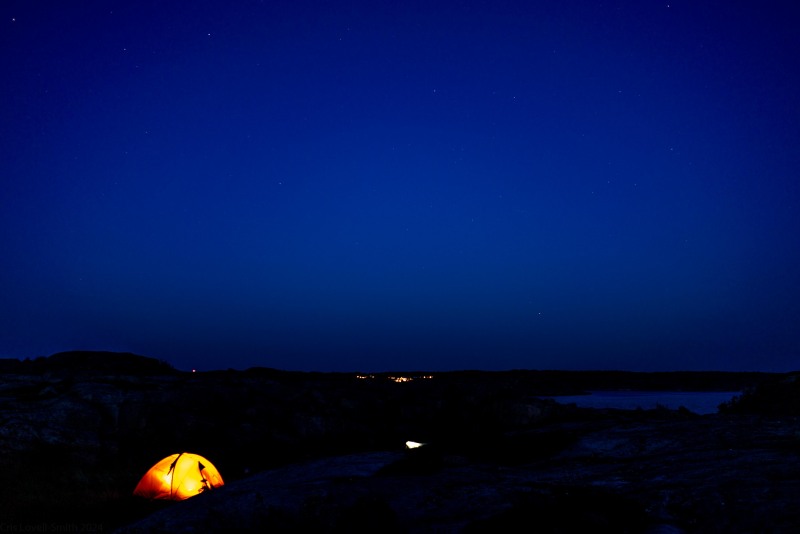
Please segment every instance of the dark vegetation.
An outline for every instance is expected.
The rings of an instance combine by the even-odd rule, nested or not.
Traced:
[[[155,512],[191,511],[192,503],[143,502],[130,494],[149,466],[173,452],[198,452],[219,467],[227,486],[209,498],[262,499],[241,512],[231,500],[214,513],[222,526],[233,524],[231,514],[239,513],[240,528],[280,527],[354,531],[352,524],[377,524],[383,532],[413,530],[433,518],[411,519],[395,489],[403,487],[423,500],[441,502],[443,528],[476,532],[509,530],[510,525],[538,517],[543,532],[606,527],[619,532],[638,532],[662,521],[686,530],[705,528],[711,523],[735,525],[723,509],[700,510],[722,492],[730,499],[745,498],[734,479],[732,489],[710,486],[693,498],[681,486],[696,488],[719,467],[719,458],[736,450],[794,456],[800,455],[800,434],[784,416],[798,415],[798,375],[750,373],[656,373],[535,371],[426,373],[404,372],[359,376],[354,373],[298,373],[263,368],[196,373],[181,372],[160,361],[129,354],[73,352],[32,360],[0,360],[0,465],[6,482],[0,489],[0,514],[7,525],[100,523],[107,529],[135,522]],[[561,405],[538,396],[610,389],[748,391],[722,408],[722,415],[700,417],[685,410],[596,411]],[[281,502],[262,483],[275,487],[318,471],[292,466],[322,459],[374,454],[386,451],[367,478],[338,463],[322,501],[303,501],[301,508]],[[678,464],[695,470],[679,476],[668,465],[691,449],[707,464],[695,467],[689,455]],[[800,486],[800,472],[784,463],[779,484]],[[664,500],[664,490],[676,493],[656,514],[647,495]],[[765,506],[766,521],[791,522],[787,517],[772,518],[774,499]],[[402,452],[406,439],[429,443],[423,448]],[[614,485],[624,471],[630,490],[622,491]],[[647,480],[651,475],[674,490],[659,489]],[[738,479],[761,483],[751,472],[741,472]]]
[[[757,385],[747,389],[743,394],[736,397],[731,401],[720,406],[720,412],[728,414],[755,414],[800,416],[800,373],[790,373],[785,375],[770,376],[764,380],[760,380]]]

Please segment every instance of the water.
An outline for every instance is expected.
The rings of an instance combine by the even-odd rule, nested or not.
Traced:
[[[645,409],[651,409],[661,406],[672,409],[677,409],[682,406],[697,414],[709,414],[716,413],[718,406],[722,403],[730,400],[742,392],[709,392],[635,391],[594,391],[587,395],[547,397],[553,399],[562,404],[569,404],[573,403],[580,407],[597,408],[610,408],[634,410],[638,408]]]

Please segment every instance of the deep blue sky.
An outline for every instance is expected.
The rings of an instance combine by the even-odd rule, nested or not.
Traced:
[[[787,371],[800,368],[800,21],[793,2],[603,1],[547,2],[421,2],[26,1],[0,3],[0,356],[25,358],[71,349],[126,350],[166,360],[180,368],[217,369],[262,366],[301,370],[596,369],[656,370],[699,369]]]

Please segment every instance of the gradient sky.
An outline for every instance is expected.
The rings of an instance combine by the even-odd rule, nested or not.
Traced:
[[[794,2],[610,1],[362,1],[344,2],[262,1],[2,1],[0,11],[0,357],[26,358],[72,349],[121,350],[163,359],[184,370],[266,367],[321,371],[440,370],[463,369],[792,370],[800,368],[800,21]]]

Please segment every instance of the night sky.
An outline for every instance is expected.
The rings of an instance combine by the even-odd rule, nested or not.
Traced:
[[[0,357],[29,358],[72,349],[128,351],[165,360],[181,369],[274,368],[327,371],[509,369],[740,370],[787,371],[800,368],[800,22],[795,2],[611,1],[317,1],[2,1],[0,14]]]

